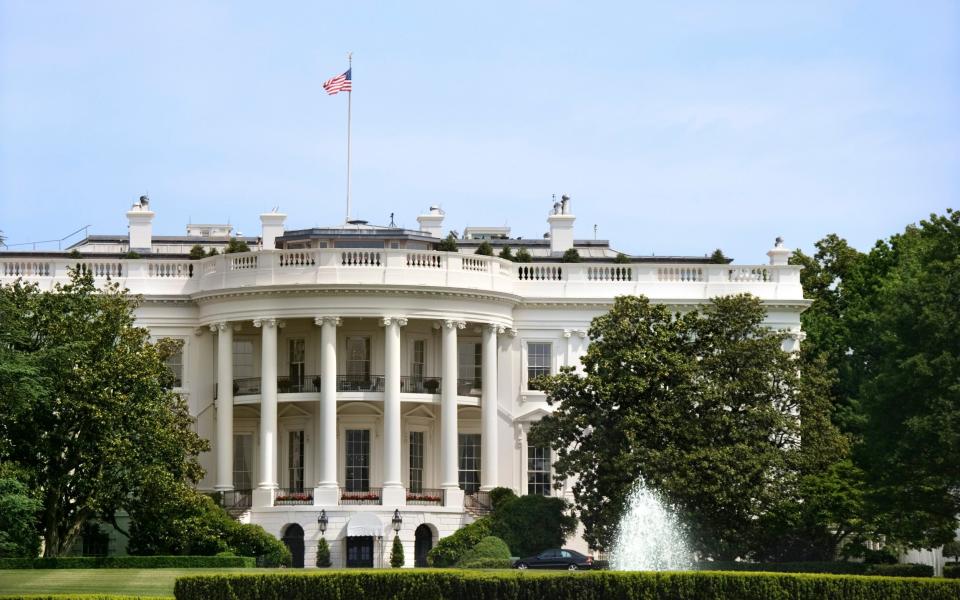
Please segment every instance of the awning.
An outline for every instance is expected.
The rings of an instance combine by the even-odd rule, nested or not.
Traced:
[[[350,519],[347,525],[347,537],[365,537],[369,536],[376,537],[383,536],[384,526],[380,519],[374,513],[364,512],[359,513],[355,513]]]

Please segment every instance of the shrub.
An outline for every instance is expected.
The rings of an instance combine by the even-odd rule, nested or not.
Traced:
[[[932,565],[916,564],[879,564],[877,565],[872,565],[866,574],[871,575],[875,575],[897,577],[933,577],[934,573],[934,569]]]
[[[528,556],[549,548],[557,548],[562,546],[565,540],[575,529],[577,520],[568,514],[568,504],[561,498],[532,495],[526,495],[510,500],[504,501],[492,512],[492,534],[505,541],[515,556]]]
[[[463,554],[457,564],[458,567],[465,568],[476,568],[469,566],[478,561],[485,560],[510,560],[510,550],[506,543],[500,538],[493,536],[486,536],[479,541],[473,548]]]
[[[322,537],[318,544],[316,556],[316,566],[326,568],[331,566],[330,551],[329,545],[325,537]]]
[[[721,249],[716,249],[709,258],[709,263],[720,264],[725,264],[730,261],[724,254]]]
[[[462,561],[458,565],[459,568],[464,569],[508,569],[513,568],[513,559],[508,558],[504,559],[488,558],[480,558],[468,561]]]
[[[497,487],[490,490],[489,495],[492,509],[495,511],[506,502],[518,497],[512,489],[504,487]]]
[[[960,540],[956,540],[949,542],[943,546],[942,553],[944,557],[952,557],[954,560],[954,562],[960,562]]]
[[[403,567],[405,560],[403,547],[398,534],[394,536],[390,557],[390,563],[392,568],[399,568]]]
[[[196,244],[192,246],[189,252],[189,258],[192,260],[198,260],[203,258],[206,256],[205,252],[203,248],[200,244]]]
[[[493,248],[489,242],[483,241],[478,247],[475,254],[479,255],[488,256],[493,256]]]
[[[42,504],[31,495],[28,486],[12,476],[6,477],[0,475],[0,557],[36,557],[40,552],[40,538],[37,532],[37,516]]]
[[[458,246],[456,238],[451,231],[446,238],[437,244],[437,250],[441,251],[454,252],[458,251]]]
[[[143,257],[137,252],[132,250],[128,250],[123,256],[124,259],[139,259]]]
[[[430,550],[427,556],[428,564],[435,567],[451,567],[459,561],[463,554],[470,550],[483,538],[491,534],[491,522],[488,517],[484,517],[458,530],[451,535],[440,540],[434,548]]]
[[[933,567],[928,565],[908,564],[874,564],[858,562],[799,562],[763,563],[711,561],[698,563],[697,569],[701,571],[741,571],[824,574],[918,577],[933,577]]]
[[[574,248],[570,248],[566,250],[561,258],[561,262],[568,263],[577,263],[581,262],[581,258],[578,251]]]
[[[224,251],[224,254],[236,253],[249,252],[250,249],[247,243],[234,237],[231,237]]]
[[[630,258],[626,254],[622,253],[618,253],[613,262],[619,264],[630,264],[631,262]]]
[[[256,557],[258,566],[271,567],[290,566],[292,562],[292,555],[285,544],[264,530],[261,526],[252,524],[240,524],[230,520],[235,525],[226,532],[226,541],[229,547],[236,553],[242,556]]]
[[[122,569],[126,568],[137,569],[164,568],[253,568],[256,560],[250,557],[224,556],[110,556],[98,557],[64,556],[65,557],[20,559],[0,559],[0,569],[82,569],[111,568]]]
[[[420,570],[376,570],[311,574],[226,574],[183,577],[176,580],[174,592],[178,600],[282,598],[286,600],[304,600],[316,598],[422,600],[437,598],[484,599],[507,598],[549,598],[553,600],[582,600],[608,598],[627,600],[765,600],[772,598],[789,598],[793,600],[887,600],[893,598],[909,600],[956,600],[960,591],[960,582],[940,579],[874,578],[795,574],[676,572],[588,572],[572,575],[566,573],[472,572],[457,570]]]
[[[520,248],[517,252],[515,256],[515,262],[520,263],[532,263],[532,256],[526,248]]]
[[[217,248],[215,248],[211,247],[207,252],[207,256],[210,257],[219,255],[219,252]]]
[[[498,256],[503,259],[512,261],[516,259],[515,258],[509,245],[502,248]]]
[[[945,565],[943,571],[943,577],[950,579],[960,579],[960,565],[956,564],[950,565]]]

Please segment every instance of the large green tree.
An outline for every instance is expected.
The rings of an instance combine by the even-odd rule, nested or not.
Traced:
[[[196,456],[209,445],[193,432],[192,421],[183,399],[171,392],[172,376],[164,361],[179,347],[172,339],[151,343],[147,329],[134,326],[134,311],[138,302],[113,282],[97,289],[89,273],[76,271],[69,282],[47,291],[19,281],[0,289],[0,461],[13,463],[26,473],[27,482],[40,501],[39,526],[46,556],[57,556],[69,548],[83,526],[91,517],[113,522],[116,511],[127,508],[161,471],[184,485],[198,480],[202,472]]]
[[[802,395],[799,362],[781,349],[785,334],[764,326],[765,311],[759,299],[745,295],[713,299],[703,310],[676,314],[642,297],[618,297],[611,311],[593,320],[589,332],[592,342],[583,360],[583,376],[567,370],[541,383],[556,411],[536,425],[531,436],[538,443],[551,445],[557,453],[557,474],[576,478],[573,491],[587,541],[594,547],[608,547],[629,491],[639,479],[662,493],[679,511],[696,550],[724,560],[748,554],[755,543],[761,518],[782,503],[799,448]]]

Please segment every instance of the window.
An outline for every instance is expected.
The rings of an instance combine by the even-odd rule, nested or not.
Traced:
[[[173,387],[181,387],[183,378],[183,357],[182,348],[170,356],[166,360],[166,365],[170,370],[174,378]]]
[[[352,336],[347,338],[346,343],[346,372],[347,380],[358,385],[368,381],[370,377],[370,341],[369,337],[360,337]]]
[[[346,444],[346,468],[345,487],[347,492],[364,492],[369,491],[370,447],[370,430],[346,430],[345,440]]]
[[[527,493],[530,495],[540,495],[547,496],[551,495],[551,452],[549,447],[539,447],[528,443],[528,456],[527,469],[528,489]]]
[[[300,392],[304,391],[305,371],[305,340],[301,338],[299,339],[289,339],[289,392]]]
[[[458,342],[458,395],[463,396],[474,395],[478,394],[481,387],[482,344],[474,342]]]
[[[304,432],[301,430],[297,431],[290,431],[288,435],[289,439],[288,452],[288,484],[291,492],[303,492],[304,486]]]
[[[256,374],[254,370],[253,341],[249,339],[235,339],[233,342],[233,373],[235,379],[254,377]]]
[[[425,373],[425,340],[413,340],[411,359],[411,376],[416,386],[421,386]]]
[[[480,486],[481,452],[481,434],[459,434],[458,454],[459,458],[459,486],[468,494],[478,491]]]
[[[531,342],[527,344],[527,373],[528,389],[538,389],[531,383],[537,377],[551,374],[552,352],[551,344],[548,342]]]
[[[253,435],[248,433],[234,435],[234,447],[233,476],[234,488],[237,490],[248,490],[252,489],[252,475],[251,470],[253,450]]]
[[[424,432],[419,431],[409,433],[409,491],[412,493],[422,493],[423,487],[424,455]]]

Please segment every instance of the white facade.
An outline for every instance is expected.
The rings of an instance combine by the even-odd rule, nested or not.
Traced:
[[[324,511],[334,567],[346,566],[348,548],[380,566],[388,561],[394,511],[399,510],[407,566],[412,566],[424,547],[469,522],[485,504],[484,492],[501,485],[521,493],[569,494],[549,487],[548,454],[527,444],[528,427],[550,411],[543,393],[528,387],[531,376],[580,364],[591,320],[609,309],[616,295],[641,294],[679,309],[699,305],[716,296],[748,292],[765,301],[769,326],[800,334],[800,313],[809,303],[802,298],[798,267],[785,264],[789,251],[777,244],[767,265],[712,264],[687,258],[669,262],[634,256],[631,263],[613,263],[614,252],[604,243],[573,240],[573,215],[565,207],[549,217],[554,240],[492,240],[516,248],[541,243],[538,261],[524,264],[476,254],[465,239],[458,254],[429,249],[440,237],[441,210],[422,217],[421,232],[353,225],[329,229],[282,232],[282,214],[264,213],[264,235],[254,252],[216,256],[194,261],[176,255],[127,259],[80,244],[82,256],[0,253],[0,283],[23,277],[47,289],[68,278],[67,268],[83,264],[98,281],[115,280],[145,298],[136,318],[156,336],[182,339],[184,352],[172,362],[200,435],[211,440],[212,451],[201,458],[207,471],[201,489],[222,491],[228,503],[241,505],[242,519],[262,525],[278,538],[302,528],[305,565],[314,565],[320,511]],[[569,247],[584,247],[585,263],[561,263],[556,256]]]

